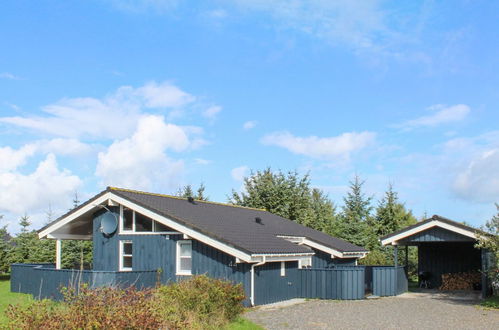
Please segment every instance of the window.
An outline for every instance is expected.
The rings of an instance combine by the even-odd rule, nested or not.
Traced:
[[[133,246],[131,241],[120,241],[120,271],[127,271],[132,270],[132,256]]]
[[[286,265],[284,264],[287,264],[283,261],[281,262],[280,275],[281,277],[286,276]]]
[[[298,265],[300,269],[303,268],[310,268],[312,264],[312,259],[310,258],[306,258],[308,259],[301,259],[298,261]]]
[[[121,232],[127,234],[138,233],[142,234],[147,233],[176,233],[176,231],[169,227],[151,219],[126,207],[121,206],[120,210],[121,218],[120,224]]]
[[[123,213],[122,217],[123,221],[122,230],[125,231],[133,231],[133,224],[134,220],[133,218],[134,216],[133,211],[127,208],[123,208]]]
[[[177,257],[176,266],[177,272],[176,270],[177,275],[192,275],[192,241],[177,241]]]

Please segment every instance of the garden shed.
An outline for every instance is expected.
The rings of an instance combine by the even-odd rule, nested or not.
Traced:
[[[475,289],[482,289],[482,297],[487,295],[489,288],[486,277],[483,273],[488,267],[490,257],[487,251],[475,248],[478,230],[474,228],[463,224],[434,214],[432,217],[380,238],[383,246],[392,245],[394,249],[395,264],[398,264],[397,252],[399,247],[418,246],[418,270],[420,287],[422,280],[426,281],[429,288],[439,288],[442,283],[442,274],[463,273],[477,271],[482,271],[481,282]]]

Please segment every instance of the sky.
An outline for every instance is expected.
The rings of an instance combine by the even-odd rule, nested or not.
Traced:
[[[356,174],[365,181],[365,194],[373,197],[374,207],[390,183],[416,217],[435,214],[479,226],[496,214],[495,203],[499,201],[499,1],[452,1],[250,0],[109,0],[39,1],[5,0],[0,3],[0,214],[11,232],[18,231],[18,217],[28,213],[36,230],[50,217],[55,218],[70,209],[76,191],[81,202],[110,186],[173,194],[183,185],[204,183],[210,200],[226,202],[231,190],[241,191],[244,177],[252,170],[271,169],[310,174],[312,185],[324,190],[340,209],[350,181]]]

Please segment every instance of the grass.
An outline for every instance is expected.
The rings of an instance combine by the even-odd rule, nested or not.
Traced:
[[[499,296],[494,296],[486,298],[482,301],[481,301],[480,305],[483,307],[494,309],[499,309]]]
[[[14,293],[10,292],[10,276],[6,275],[0,275],[0,328],[4,327],[8,321],[5,315],[5,311],[9,304],[29,304],[33,300],[31,295],[18,293]]]
[[[248,320],[241,317],[238,318],[238,319],[227,326],[226,330],[263,330],[263,328],[256,324]]]

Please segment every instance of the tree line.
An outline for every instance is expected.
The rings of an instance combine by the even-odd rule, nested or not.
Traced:
[[[283,172],[267,168],[263,170],[253,171],[244,180],[244,188],[242,192],[232,191],[227,197],[230,204],[264,209],[275,214],[366,248],[370,251],[366,258],[361,259],[361,263],[375,265],[387,265],[393,262],[391,249],[380,245],[379,238],[385,235],[417,222],[416,218],[400,199],[392,184],[388,185],[387,189],[378,201],[364,192],[364,181],[357,175],[350,182],[349,189],[344,198],[341,206],[334,203],[325,192],[320,189],[312,187],[309,174],[301,175],[297,171]],[[19,221],[21,231],[13,237],[7,232],[6,227],[0,227],[0,272],[7,272],[11,263],[48,262],[53,263],[55,258],[55,243],[51,240],[39,240],[35,230],[30,230],[29,216],[25,215]],[[62,266],[66,268],[86,268],[92,263],[92,241],[63,241],[62,252]],[[210,200],[205,191],[206,187],[202,184],[196,189],[189,184],[176,191],[178,197],[192,197],[199,200]],[[415,271],[417,260],[416,250],[411,248],[409,252],[409,269]],[[79,203],[76,195],[72,207],[77,207]],[[400,261],[405,259],[404,250],[402,252]]]

